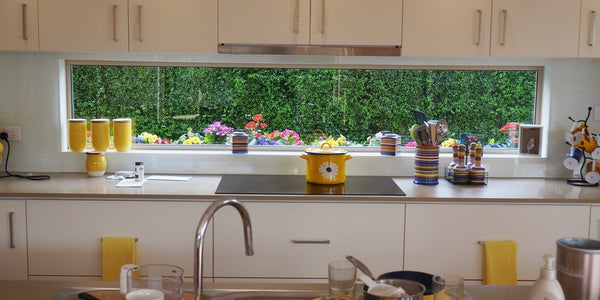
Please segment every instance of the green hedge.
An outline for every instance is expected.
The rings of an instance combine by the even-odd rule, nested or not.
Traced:
[[[243,128],[254,114],[262,113],[268,126],[265,131],[289,129],[296,130],[305,142],[319,135],[345,136],[350,140],[361,142],[378,131],[389,130],[408,137],[408,130],[415,121],[410,110],[417,109],[426,113],[429,119],[446,119],[454,138],[465,132],[485,134],[486,140],[504,141],[506,134],[497,131],[508,122],[533,123],[536,99],[536,71],[476,70],[335,69],[187,67],[72,65],[73,116],[79,118],[112,118],[131,117],[134,121],[136,133],[151,132],[163,138],[176,139],[187,131],[190,126],[197,133],[215,121],[237,128]]]

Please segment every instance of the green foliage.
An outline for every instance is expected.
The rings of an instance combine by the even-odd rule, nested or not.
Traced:
[[[385,129],[401,134],[408,141],[408,130],[415,121],[410,110],[417,109],[426,113],[429,119],[446,119],[455,138],[461,133],[483,133],[489,139],[501,141],[506,138],[498,129],[508,122],[532,123],[534,119],[537,73],[533,71],[358,69],[242,68],[72,65],[72,82],[73,116],[79,118],[116,118],[129,117],[134,120],[135,132],[151,132],[161,137],[175,140],[191,128],[195,132],[201,133],[202,129],[216,121],[235,128],[243,128],[253,115],[262,113],[268,126],[265,131],[292,129],[299,133],[303,140],[308,141],[319,135],[344,136],[353,141],[365,142],[367,137]]]

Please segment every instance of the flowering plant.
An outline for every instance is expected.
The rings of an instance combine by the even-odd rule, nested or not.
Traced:
[[[286,129],[282,131],[277,130],[269,134],[270,139],[276,141],[280,144],[285,145],[300,145],[303,143],[301,142],[299,134],[292,130]]]
[[[250,136],[255,138],[259,137],[263,135],[261,131],[262,128],[267,128],[267,124],[263,122],[263,115],[261,114],[255,114],[253,117],[253,121],[248,122],[245,126],[245,130],[249,131]]]
[[[188,132],[180,136],[178,140],[175,141],[176,144],[183,144],[187,145],[194,144],[202,144],[203,142],[202,137],[200,134],[192,132],[192,128],[188,128]]]
[[[375,137],[368,136],[367,139],[368,146],[377,146],[381,145],[381,140],[383,136],[383,134],[382,132],[378,132],[373,136]]]
[[[324,144],[324,143],[328,143],[332,146],[330,147],[343,146],[349,146],[353,144],[345,138],[347,137],[341,135],[337,138],[333,138],[335,137],[330,136],[326,138],[322,137],[322,136],[316,139],[313,143],[314,145],[318,145],[320,146]]]
[[[501,132],[507,132],[508,136],[507,141],[507,147],[512,148],[516,147],[516,145],[519,141],[518,137],[517,136],[518,132],[518,128],[520,124],[516,122],[507,122],[503,127],[498,130]]]
[[[159,137],[155,134],[153,134],[146,132],[142,132],[141,134],[136,137],[134,137],[134,143],[153,144],[171,144],[171,141],[168,139],[163,139]]]
[[[219,121],[217,121],[202,130],[205,134],[204,143],[211,144],[224,144],[226,141],[228,136],[233,132],[234,128],[224,125]]]

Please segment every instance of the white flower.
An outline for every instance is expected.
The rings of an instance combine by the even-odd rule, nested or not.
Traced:
[[[325,161],[319,167],[319,171],[324,178],[328,180],[335,180],[338,174],[338,166],[337,164],[333,162],[329,162]]]

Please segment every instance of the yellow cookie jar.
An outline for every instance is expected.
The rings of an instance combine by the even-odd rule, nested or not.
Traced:
[[[106,170],[107,163],[106,162],[105,153],[100,151],[90,151],[86,153],[86,169],[88,176],[95,177],[99,176],[103,176]]]

